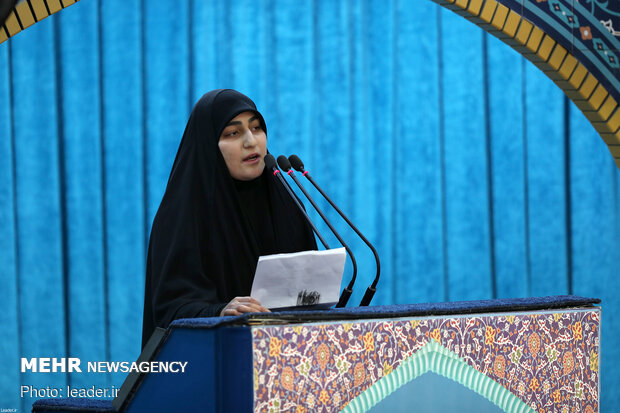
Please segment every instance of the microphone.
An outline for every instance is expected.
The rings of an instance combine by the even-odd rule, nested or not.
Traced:
[[[357,264],[352,252],[349,247],[344,241],[328,219],[320,209],[313,199],[300,182],[295,175],[293,170],[291,168],[291,164],[287,158],[283,155],[280,155],[277,159],[278,164],[282,170],[286,172],[290,176],[300,189],[321,217],[339,241],[344,247],[351,259],[353,267],[353,276],[348,286],[343,291],[336,306],[337,307],[345,307],[352,293],[352,289],[356,279],[357,273]]]
[[[370,303],[376,291],[376,287],[380,276],[380,262],[378,254],[376,250],[372,245],[353,223],[348,218],[336,205],[318,185],[310,175],[304,168],[303,162],[301,160],[297,155],[290,155],[289,160],[295,170],[302,173],[304,177],[306,177],[347,223],[366,244],[372,251],[374,255],[376,263],[376,275],[374,280],[371,285],[367,288],[366,292],[359,306],[368,306]]]
[[[268,170],[272,171],[274,176],[278,177],[278,178],[289,194],[298,207],[301,212],[325,248],[326,249],[330,249],[328,245],[324,239],[320,234],[296,196],[277,168],[276,161],[273,155],[268,153],[264,158],[265,166]]]

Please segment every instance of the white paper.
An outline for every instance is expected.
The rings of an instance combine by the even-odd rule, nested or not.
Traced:
[[[318,304],[324,305],[337,303],[340,295],[340,286],[344,270],[346,255],[345,248],[317,251],[306,251],[294,253],[269,255],[259,257],[258,263],[252,287],[251,296],[260,302],[263,306],[271,309],[301,305]],[[298,298],[307,304],[298,304]],[[306,297],[305,301],[300,297]]]

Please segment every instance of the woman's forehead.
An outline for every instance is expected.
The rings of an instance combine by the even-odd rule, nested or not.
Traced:
[[[247,123],[251,122],[255,120],[260,120],[260,115],[255,111],[245,111],[233,117],[226,125],[226,126],[233,125],[238,125]]]

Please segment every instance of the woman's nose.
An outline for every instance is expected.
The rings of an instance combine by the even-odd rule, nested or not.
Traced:
[[[245,148],[254,146],[256,143],[256,139],[255,137],[250,130],[246,130],[244,134],[243,144]]]

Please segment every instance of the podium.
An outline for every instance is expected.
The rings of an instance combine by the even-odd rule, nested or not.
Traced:
[[[559,412],[563,411],[598,412],[600,385],[600,314],[599,300],[572,296],[370,307],[244,315],[237,317],[176,320],[168,329],[157,332],[141,356],[139,362],[186,363],[184,372],[130,374],[114,402],[78,399],[38,400],[33,407],[33,412],[118,411],[134,413],[168,411],[247,412],[348,412],[449,411],[454,409],[483,412]]]

